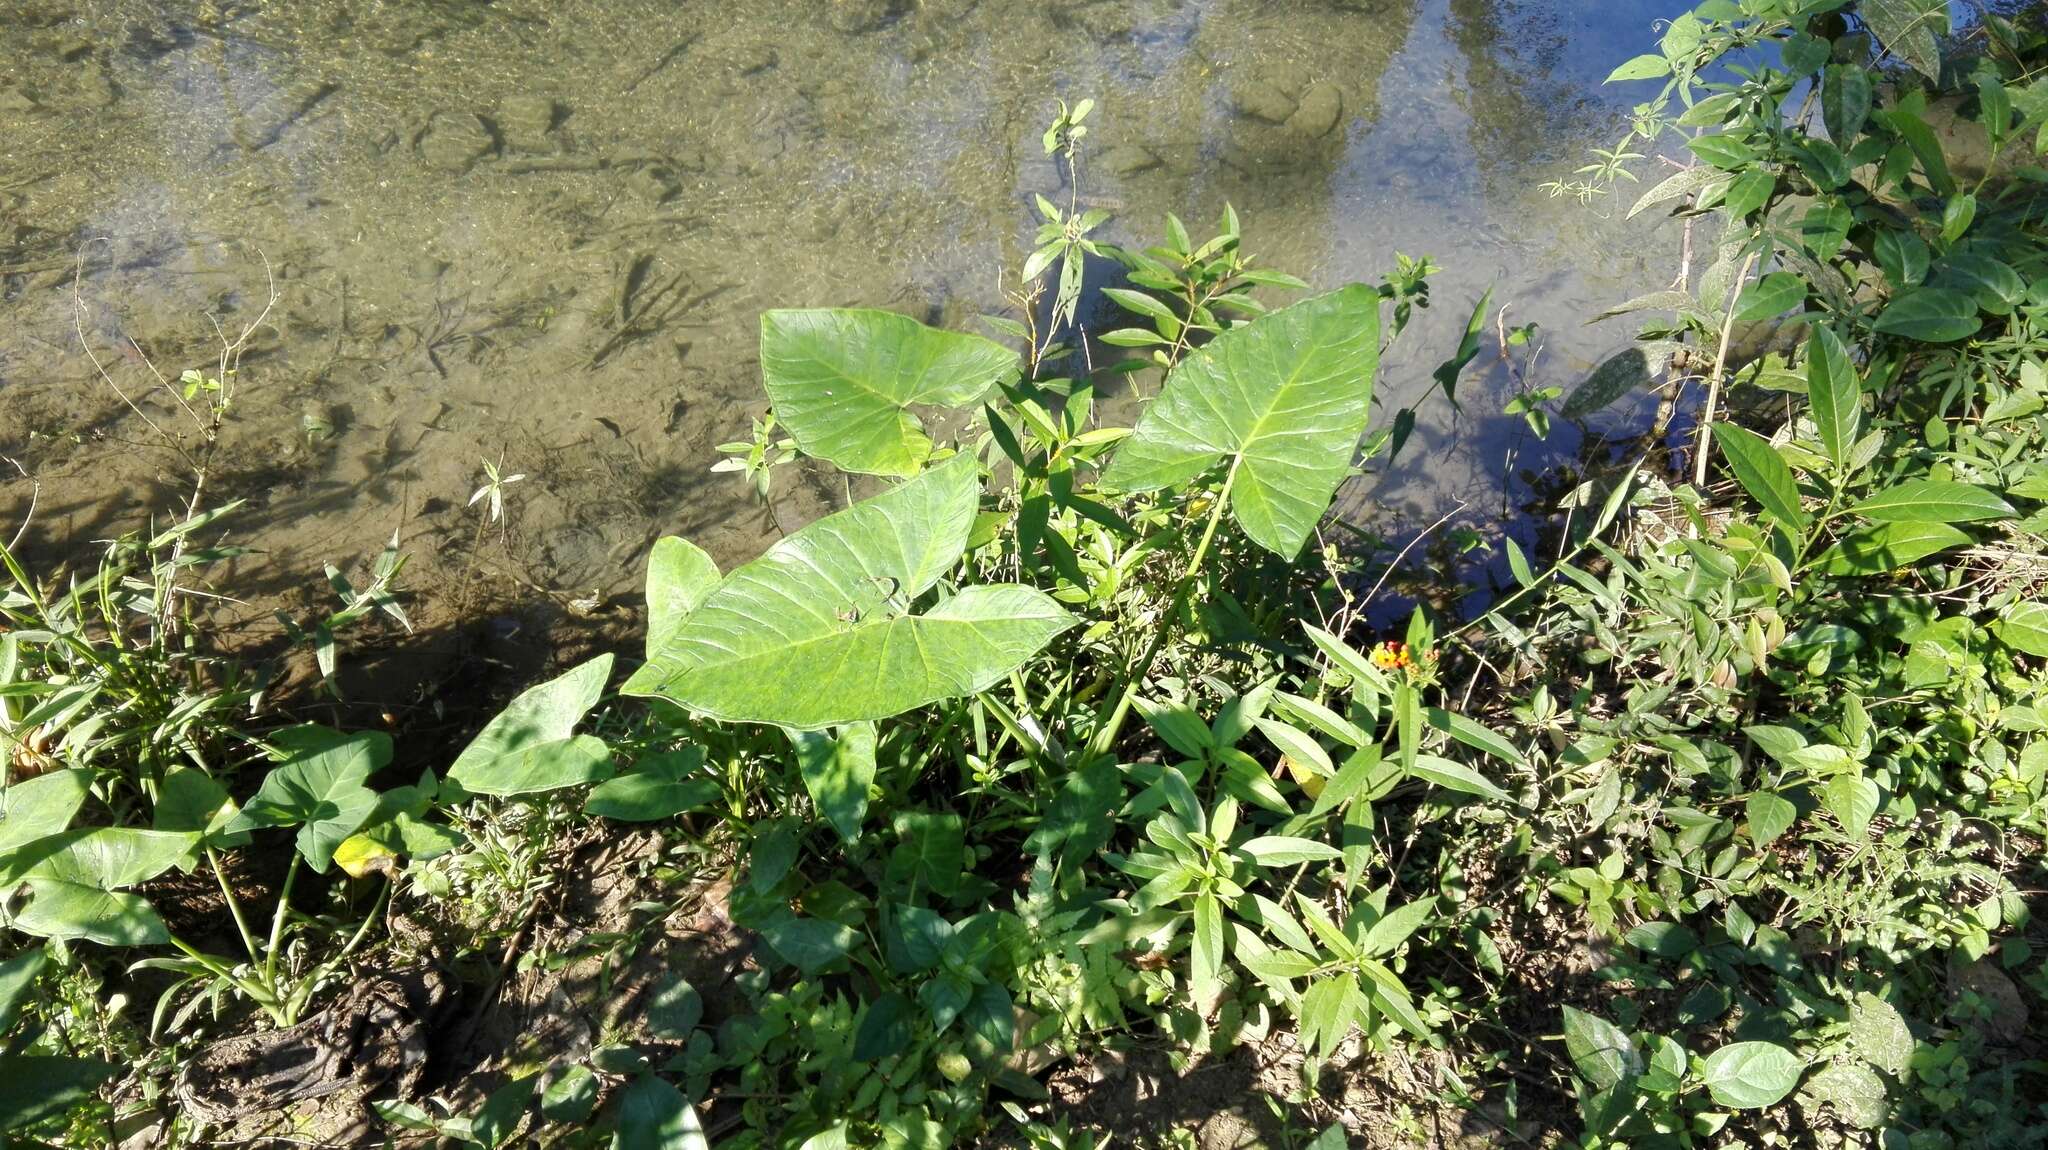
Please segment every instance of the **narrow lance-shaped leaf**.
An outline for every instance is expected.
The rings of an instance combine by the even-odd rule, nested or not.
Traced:
[[[2016,514],[2015,509],[1996,493],[1975,485],[1941,480],[1912,480],[1878,491],[1850,508],[1853,513],[1881,522],[1912,522],[1951,523],[2010,518]]]
[[[761,355],[765,385],[777,417],[803,451],[848,471],[895,476],[915,475],[933,450],[931,441],[908,408],[913,405],[953,407],[973,402],[1018,368],[1016,353],[981,336],[937,330],[892,312],[856,308],[765,311],[761,319]]]
[[[1861,390],[1857,372],[1846,347],[1831,329],[1822,326],[1815,329],[1809,345],[1807,372],[1809,402],[1818,434],[1829,460],[1839,468],[1845,463],[1858,438],[1861,418]]]
[[[1768,441],[1748,430],[1731,424],[1715,423],[1712,428],[1714,440],[1721,448],[1738,481],[1770,514],[1790,530],[1797,531],[1805,526],[1807,520],[1791,470]]]
[[[937,700],[978,692],[1009,673],[1074,623],[1073,617],[1036,589],[1012,584],[972,586],[918,616],[908,607],[943,576],[962,555],[978,503],[978,464],[964,453],[893,489],[794,532],[720,581],[623,690],[628,694],[659,695],[715,719],[772,723],[808,730],[890,716]]]
[[[1379,295],[1369,285],[1354,285],[1277,311],[1222,334],[1179,365],[1117,453],[1104,478],[1105,485],[1128,491],[1147,491],[1187,483],[1225,459],[1234,469],[1231,512],[1248,537],[1273,553],[1292,558],[1308,538],[1349,469],[1359,439],[1365,430],[1378,355]]]

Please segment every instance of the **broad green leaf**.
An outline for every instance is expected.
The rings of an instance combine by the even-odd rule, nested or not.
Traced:
[[[586,813],[620,821],[641,822],[662,820],[715,802],[723,793],[719,783],[703,775],[704,751],[699,747],[687,747],[680,751],[660,753],[642,760],[628,773],[605,780],[592,789],[583,805]]]
[[[1857,10],[1881,43],[1889,50],[1933,81],[1939,82],[1941,67],[1940,37],[1949,31],[1948,0],[1861,0]]]
[[[1940,265],[1938,282],[1943,286],[1953,287],[1970,293],[1981,309],[1996,314],[2005,314],[2024,300],[2028,289],[2027,281],[2010,265],[2001,260],[1980,252],[1957,251],[1949,254]]]
[[[182,861],[199,838],[196,834],[131,828],[100,827],[75,829],[37,839],[0,859],[0,887],[31,878],[51,879],[106,890],[118,890],[152,879]]]
[[[69,769],[52,772],[12,784],[0,790],[0,866],[6,853],[31,841],[59,833],[68,827],[88,794],[92,780],[92,772],[85,769]]]
[[[2048,604],[2032,601],[2026,601],[2013,605],[1993,626],[2000,640],[2012,648],[2037,657],[2048,658]]]
[[[252,798],[227,825],[227,833],[238,833],[257,828],[300,826],[296,840],[299,851],[316,871],[325,871],[337,846],[365,824],[377,806],[377,796],[365,783],[371,773],[391,760],[391,739],[381,732],[363,732],[323,747],[298,753],[272,769]]]
[[[871,721],[842,726],[834,736],[820,731],[788,731],[797,752],[798,764],[805,786],[818,810],[848,843],[857,840],[869,798],[868,792],[876,771],[876,729]]]
[[[720,579],[716,563],[696,545],[678,537],[663,537],[656,541],[649,555],[647,585],[647,630],[646,649],[650,660],[667,645],[671,637]]]
[[[1711,427],[1715,441],[1721,449],[1738,481],[1774,518],[1794,532],[1803,529],[1807,520],[1791,470],[1769,442],[1756,434],[1733,424],[1717,423]]]
[[[1442,389],[1449,404],[1454,412],[1461,411],[1455,396],[1456,383],[1463,369],[1477,356],[1489,309],[1492,292],[1490,287],[1475,304],[1469,315],[1467,325],[1455,353],[1436,368],[1432,377]]]
[[[578,1064],[568,1067],[544,1089],[541,1100],[541,1113],[550,1120],[578,1125],[588,1120],[596,1105],[600,1083],[595,1073],[585,1066]]]
[[[1846,533],[1816,561],[1818,569],[1829,575],[1878,574],[1912,565],[1943,550],[1970,544],[1971,538],[1959,529],[1942,523],[1900,522],[1879,524]]]
[[[937,330],[893,312],[859,309],[767,310],[761,317],[760,353],[765,386],[777,417],[801,450],[847,471],[890,476],[916,475],[931,453],[933,444],[909,409],[912,405],[955,407],[975,401],[1018,370],[1015,353],[981,336]]]
[[[199,841],[198,834],[126,828],[91,828],[64,832],[29,843],[6,856],[0,886],[10,887],[25,881],[30,892],[28,902],[14,910],[9,924],[21,931],[43,937],[88,940],[111,946],[161,945],[169,941],[163,921],[143,898],[119,890],[149,880],[182,861]]]
[[[1777,185],[1776,175],[1772,170],[1751,168],[1737,175],[1723,195],[1721,206],[1733,220],[1745,219],[1768,202]],[[1771,284],[1766,276],[1766,284],[1760,284],[1758,288],[1769,287],[1770,291],[1753,291],[1743,296],[1743,312],[1736,318],[1741,322],[1772,317],[1784,308],[1765,310],[1770,302],[1784,303],[1791,293],[1782,282]],[[1777,276],[1790,273],[1772,273]]]
[[[1354,285],[1271,313],[1222,334],[1176,367],[1161,394],[1148,406],[1102,479],[1106,487],[1145,492],[1188,482],[1226,458],[1232,467],[1231,512],[1248,537],[1268,550],[1290,559],[1302,548],[1350,467],[1358,440],[1365,430],[1378,355],[1379,295],[1369,285]]]
[[[980,985],[958,1016],[968,1034],[981,1045],[983,1057],[1004,1057],[1014,1050],[1016,1038],[1016,1008],[1009,991],[998,981],[991,980]]]
[[[1431,755],[1420,754],[1415,757],[1410,773],[1417,777],[1454,791],[1508,804],[1514,803],[1512,796],[1471,768],[1454,761]]]
[[[808,1138],[798,1146],[796,1150],[848,1150],[849,1146],[847,1123],[842,1121]],[[1049,144],[1048,151],[1052,150]]]
[[[1625,939],[1631,945],[1649,954],[1668,959],[1680,959],[1692,953],[1698,946],[1698,935],[1682,923],[1657,921],[1639,924],[1626,932]]]
[[[853,930],[839,923],[817,918],[800,918],[791,916],[779,919],[760,928],[759,934],[777,954],[807,976],[815,975],[845,958],[858,938]]]
[[[1758,1109],[1771,1106],[1780,1101],[1796,1087],[1806,1066],[1794,1053],[1776,1044],[1758,1041],[1745,1041],[1723,1045],[1706,1058],[1703,1069],[1703,1080],[1715,1102],[1732,1109]]]
[[[930,891],[949,897],[957,888],[966,864],[964,825],[960,815],[947,812],[898,811],[892,819],[892,825],[900,840],[888,859],[885,879],[890,886],[915,894]]]
[[[710,1150],[710,1145],[695,1109],[678,1089],[652,1074],[642,1074],[625,1089],[618,1104],[618,1119],[610,1150]]]
[[[598,781],[613,774],[610,752],[602,741],[590,736],[572,736],[574,728],[599,700],[612,668],[611,654],[595,657],[550,681],[524,691],[486,725],[450,766],[447,780],[472,793],[503,796],[542,792]]]
[[[1017,584],[973,585],[918,616],[907,613],[908,605],[951,569],[963,551],[978,503],[978,464],[964,452],[891,490],[820,520],[780,540],[762,556],[726,575],[624,688],[626,694],[659,695],[710,717],[811,729],[883,718],[944,698],[976,693],[1002,678],[1076,621],[1047,595]]]
[[[1849,1012],[1849,1037],[1851,1046],[1865,1060],[1895,1076],[1905,1075],[1917,1044],[1905,1019],[1894,1005],[1866,991],[1858,995]]]
[[[1305,1150],[1346,1150],[1349,1146],[1349,1130],[1341,1123],[1332,1123],[1307,1144]]]
[[[1860,63],[1850,64],[1831,64],[1825,69],[1822,93],[1822,114],[1830,139],[1843,151],[1850,149],[1867,122],[1872,103],[1872,87],[1869,73]]]
[[[1901,293],[1888,304],[1873,324],[1875,331],[1924,342],[1950,342],[1963,339],[1977,332],[1981,326],[1977,301],[1970,294],[1950,289],[1923,287]]]
[[[1699,136],[1686,141],[1687,148],[1708,164],[1725,171],[1738,171],[1744,169],[1758,157],[1755,148],[1739,135],[1724,133]]]
[[[0,1055],[0,1131],[19,1129],[65,1113],[116,1072],[115,1064],[93,1059],[38,1055]]]
[[[912,1002],[901,992],[889,992],[869,1004],[856,1031],[851,1057],[855,1062],[869,1062],[902,1053],[912,1040],[914,1016]]]
[[[1313,727],[1348,747],[1357,748],[1372,744],[1373,738],[1348,719],[1315,700],[1277,690],[1272,696],[1271,705],[1302,723]]]
[[[1859,1129],[1873,1130],[1883,1126],[1890,1112],[1887,1094],[1883,1081],[1869,1067],[1857,1062],[1840,1059],[1833,1061],[1807,1081],[1801,1100],[1803,1107],[1817,1102],[1829,1106],[1841,1120]]]
[[[539,1079],[538,1072],[514,1079],[492,1091],[473,1115],[467,1119],[467,1136],[472,1144],[487,1148],[501,1147],[521,1122],[532,1098]]]
[[[1563,1007],[1563,1031],[1567,1052],[1579,1074],[1598,1090],[1608,1090],[1623,1081],[1640,1075],[1642,1068],[1641,1059],[1626,1034],[1618,1027],[1604,1018],[1567,1005]]]
[[[1848,835],[1859,838],[1865,834],[1882,801],[1882,794],[1878,784],[1858,774],[1846,773],[1831,778],[1822,789],[1821,804],[1839,820]]]
[[[1911,480],[1875,493],[1852,507],[1852,513],[1880,522],[1956,523],[2013,517],[2017,513],[2005,500],[1986,488],[1952,481]]]
[[[643,1017],[648,1033],[655,1037],[672,1041],[685,1041],[698,1026],[703,1017],[703,999],[697,989],[680,974],[672,974],[665,978],[645,1007]]]
[[[239,810],[222,785],[203,771],[190,767],[177,767],[167,772],[161,780],[152,821],[154,829],[177,832],[197,832],[203,843],[230,847],[245,845],[249,839],[246,832],[230,834],[228,830]]]
[[[1812,415],[1820,439],[1829,459],[1839,467],[1847,461],[1860,433],[1861,409],[1861,385],[1855,366],[1840,338],[1829,327],[1817,326],[1810,341],[1807,368],[1807,392]]]
[[[1209,728],[1189,706],[1180,702],[1157,702],[1140,696],[1134,699],[1136,708],[1147,724],[1172,748],[1183,756],[1193,759],[1200,759],[1215,744]]]
[[[1797,807],[1789,800],[1772,792],[1755,792],[1744,803],[1752,841],[1759,848],[1767,846],[1791,827],[1797,818]]]
[[[891,906],[884,928],[885,952],[892,967],[903,973],[920,973],[937,967],[952,934],[952,924],[937,912],[926,908],[904,904]]]
[[[1374,1002],[1390,1017],[1419,1040],[1430,1041],[1434,1036],[1427,1022],[1414,1008],[1411,996],[1395,974],[1382,964],[1370,958],[1359,961],[1359,968],[1368,978],[1369,982],[1364,988]]]
[[[145,899],[132,893],[104,890],[95,886],[49,878],[31,877],[25,881],[30,894],[28,904],[14,911],[6,924],[25,933],[40,937],[91,941],[108,946],[134,947],[167,945],[171,940],[165,923]]]
[[[1278,867],[1290,866],[1305,862],[1334,860],[1342,858],[1342,852],[1324,843],[1299,837],[1271,835],[1255,837],[1238,845],[1238,849],[1248,855],[1261,866]]]

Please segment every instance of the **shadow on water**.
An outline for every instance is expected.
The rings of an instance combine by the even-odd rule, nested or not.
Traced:
[[[1169,209],[1199,227],[1234,202],[1262,261],[1325,286],[1384,274],[1396,250],[1434,256],[1447,270],[1379,388],[1386,412],[1417,399],[1482,290],[1549,333],[1544,382],[1572,383],[1628,333],[1580,327],[1581,317],[1669,277],[1648,230],[1539,190],[1617,132],[1627,97],[1598,84],[1681,0],[1057,0],[1027,7],[982,0],[798,0],[742,5],[471,3],[237,5],[5,0],[0,26],[0,448],[41,484],[28,546],[46,563],[163,514],[185,495],[182,467],[79,355],[71,284],[83,250],[84,333],[142,409],[168,428],[179,415],[147,365],[173,377],[214,357],[213,315],[229,326],[260,302],[268,262],[282,297],[246,360],[212,492],[250,501],[226,526],[256,552],[226,579],[256,621],[317,583],[321,565],[373,554],[397,532],[424,625],[452,627],[474,570],[490,601],[596,602],[600,621],[629,610],[646,549],[660,533],[686,533],[728,564],[763,547],[774,529],[740,484],[707,469],[763,408],[754,344],[759,310],[782,305],[879,305],[959,328],[996,311],[1028,248],[1033,193],[1063,194],[1063,176],[1037,143],[1055,95],[1099,101],[1081,173],[1083,203],[1115,212],[1108,238],[1146,244]],[[1520,500],[1511,470],[1575,452],[1570,434],[1533,447],[1499,411],[1510,382],[1487,352],[1462,384],[1463,416],[1432,405],[1402,460],[1343,493],[1345,516],[1397,535],[1465,502],[1470,522],[1493,525]],[[529,478],[507,489],[509,522],[481,534],[469,500],[487,458]],[[792,526],[836,506],[843,493],[814,476],[782,483],[777,514]],[[20,481],[0,488],[0,515],[18,521],[29,495]]]

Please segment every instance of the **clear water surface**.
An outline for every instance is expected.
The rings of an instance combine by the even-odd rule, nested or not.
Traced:
[[[250,500],[224,527],[253,549],[228,582],[252,605],[317,584],[320,565],[372,554],[396,531],[430,620],[475,548],[503,586],[597,600],[630,598],[652,539],[681,532],[729,563],[755,553],[775,531],[738,481],[707,469],[763,408],[755,350],[758,312],[774,305],[880,305],[954,327],[1003,310],[1032,229],[1031,195],[1065,187],[1037,141],[1057,97],[1097,99],[1081,173],[1082,202],[1114,211],[1113,239],[1150,241],[1169,208],[1200,227],[1234,202],[1263,261],[1324,286],[1383,275],[1399,250],[1443,263],[1435,301],[1382,375],[1383,412],[1421,395],[1481,290],[1547,332],[1537,382],[1571,384],[1629,336],[1626,323],[1583,326],[1602,307],[1671,279],[1675,234],[1540,190],[1617,136],[1633,92],[1600,86],[1612,64],[1648,47],[1682,0],[763,0],[741,4],[639,0],[218,3],[14,1],[0,7],[0,451],[37,481],[29,549],[51,559],[145,523],[183,500],[187,472],[141,417],[176,431],[184,415],[155,379],[212,361],[216,318],[231,330],[261,309],[268,265],[280,298],[250,346],[212,495]],[[1524,497],[1519,471],[1573,451],[1576,429],[1535,445],[1499,410],[1511,382],[1488,349],[1462,386],[1463,416],[1434,403],[1401,460],[1345,490],[1343,514],[1398,533],[1452,511],[1492,524]],[[465,506],[486,457],[528,477],[508,489],[509,522],[477,542],[478,511]],[[836,481],[788,475],[777,498],[785,524],[818,515],[844,498]],[[0,503],[10,533],[28,509],[32,486],[9,470]],[[140,415],[80,355],[80,331]],[[1091,325],[1116,321],[1092,300]]]

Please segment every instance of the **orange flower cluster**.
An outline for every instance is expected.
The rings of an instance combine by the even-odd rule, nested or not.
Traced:
[[[1387,671],[1408,669],[1413,666],[1413,660],[1405,643],[1391,640],[1380,644],[1372,650],[1370,658],[1375,667]]]

